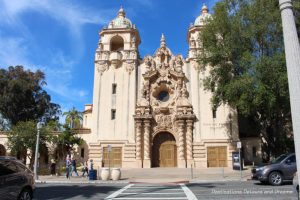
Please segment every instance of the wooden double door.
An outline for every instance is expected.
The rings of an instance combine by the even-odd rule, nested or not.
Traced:
[[[153,141],[152,154],[152,167],[177,167],[177,148],[175,138],[171,134],[167,132],[163,132],[156,135]]]
[[[104,147],[103,150],[103,162],[102,166],[105,167],[122,167],[122,148],[120,147],[112,147],[111,152],[109,152],[107,147]]]
[[[221,146],[217,147],[207,147],[207,167],[227,167],[227,147],[225,146]]]

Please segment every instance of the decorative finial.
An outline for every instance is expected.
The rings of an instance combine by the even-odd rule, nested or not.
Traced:
[[[167,46],[166,45],[166,43],[165,38],[163,32],[162,34],[160,42],[160,46],[163,47]]]
[[[208,10],[209,12],[207,5],[206,7],[205,3],[203,3],[202,10],[201,9],[202,13],[208,13]]]
[[[118,16],[125,17],[125,12],[122,6],[121,7],[118,12]]]

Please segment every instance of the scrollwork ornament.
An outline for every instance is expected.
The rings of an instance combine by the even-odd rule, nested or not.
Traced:
[[[131,73],[134,69],[135,63],[134,61],[126,61],[125,63],[124,61],[125,68],[128,73],[131,74]]]
[[[101,61],[97,63],[97,70],[100,74],[101,75],[107,70],[108,70],[109,67],[107,62],[103,61]]]

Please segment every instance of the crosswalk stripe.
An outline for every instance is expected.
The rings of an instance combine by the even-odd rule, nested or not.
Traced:
[[[183,197],[165,197],[167,198],[161,197],[154,198],[152,197],[135,197],[137,198],[133,197],[127,198],[118,197],[113,199],[120,200],[136,200],[134,199],[143,200],[174,200],[174,199],[178,200],[176,199],[181,200],[186,200],[189,198]]]
[[[151,186],[147,187],[148,186],[136,186],[133,184],[129,184],[105,198],[105,200],[113,200],[111,199],[120,200],[138,200],[136,199],[143,200],[197,200],[197,198],[189,188],[183,184],[179,184],[178,189],[161,186],[162,187],[154,186],[156,187]],[[129,195],[150,195],[149,197],[126,197]],[[177,195],[177,197],[160,197],[164,195]],[[157,191],[153,192],[148,192],[149,190],[154,189]],[[175,191],[173,190],[181,191],[179,192],[172,192],[170,190]],[[161,196],[155,196],[159,194]],[[185,195],[185,197],[184,197],[180,195]],[[156,195],[152,197],[151,196],[151,195]],[[144,189],[149,189],[147,190],[142,190]],[[170,192],[166,192],[169,190]],[[137,192],[134,191],[139,191]]]
[[[184,192],[179,192],[165,193],[161,192],[157,193],[150,192],[144,193],[132,193],[128,192],[130,193],[123,193],[121,194],[131,195],[140,194],[155,195],[159,194],[163,195],[172,194],[184,194]]]
[[[109,196],[105,198],[105,200],[109,200],[113,199],[123,192],[124,191],[133,186],[135,184],[130,184],[126,186],[115,192]]]
[[[182,190],[181,188],[177,189],[173,188],[168,189],[170,188],[166,188],[166,189],[162,187],[163,188],[159,187],[154,187],[156,188],[150,187],[134,187],[130,188],[130,190],[141,189],[155,189],[170,190]]]
[[[187,197],[188,200],[199,200],[197,198],[191,190],[186,186],[184,185],[186,184],[180,184],[180,185],[185,193]]]

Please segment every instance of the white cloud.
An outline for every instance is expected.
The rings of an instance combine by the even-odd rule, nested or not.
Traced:
[[[0,55],[0,67],[5,67],[19,65],[27,66],[28,68],[32,70],[36,70],[37,69],[35,65],[28,59],[26,52],[28,52],[28,47],[26,43],[23,38],[13,37],[3,37],[0,33],[0,50],[1,48]]]
[[[77,27],[81,25],[89,23],[96,24],[102,24],[108,20],[104,17],[109,13],[109,10],[103,10],[99,9],[95,10],[78,5],[75,4],[70,1],[55,0],[3,0],[2,4],[2,11],[0,11],[1,15],[7,17],[0,19],[3,22],[14,23],[16,18],[19,18],[21,14],[26,12],[33,11],[43,14],[55,19],[59,22],[63,22],[69,25],[73,28]]]
[[[86,91],[82,90],[80,90],[79,92],[78,90],[78,95],[81,97],[85,97],[88,93]]]
[[[28,69],[35,70],[40,69],[46,73],[47,84],[46,89],[60,96],[63,101],[82,101],[87,99],[88,92],[82,89],[78,89],[72,86],[73,72],[75,69],[79,56],[84,48],[84,44],[81,34],[83,26],[87,24],[96,24],[100,26],[108,21],[108,19],[115,15],[115,11],[105,10],[98,8],[89,7],[77,4],[73,1],[53,0],[0,0],[0,27],[4,27],[0,32],[0,63],[0,67],[7,67],[13,65],[22,65]],[[47,52],[49,59],[42,62],[34,59],[33,49],[38,52],[46,52],[30,31],[35,27],[29,27],[23,17],[25,13],[34,12],[54,20],[59,24],[63,24],[69,31],[66,33],[70,35],[69,42],[76,42],[76,49],[72,49],[72,52],[65,52],[57,46],[51,52]]]

